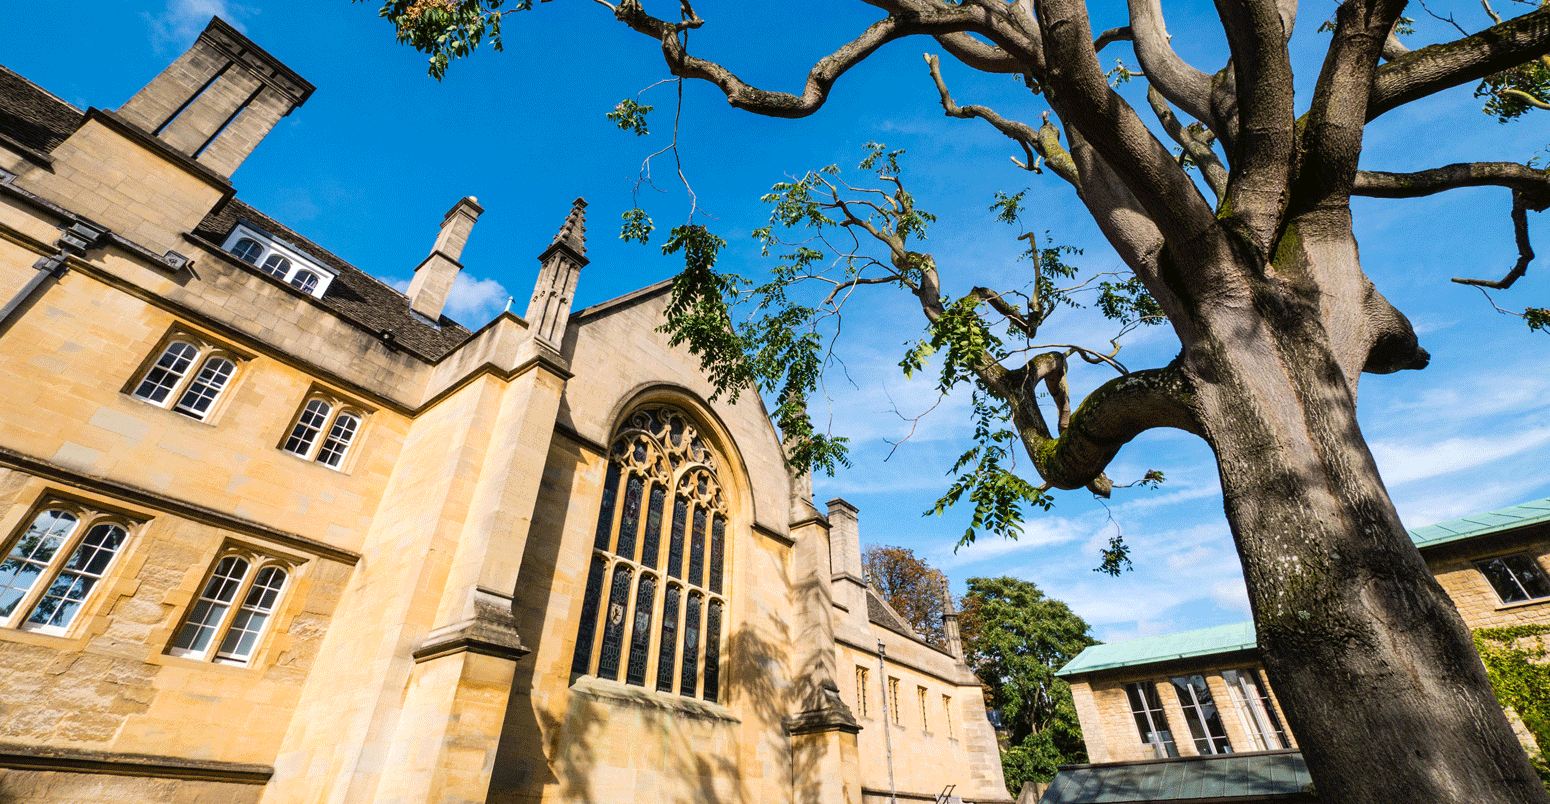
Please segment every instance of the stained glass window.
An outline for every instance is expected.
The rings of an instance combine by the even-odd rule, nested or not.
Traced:
[[[572,672],[644,687],[654,671],[656,691],[715,701],[720,697],[721,640],[726,624],[727,507],[717,476],[718,460],[687,415],[669,406],[652,406],[628,415],[611,443],[593,543],[593,555],[580,609]],[[656,573],[661,565],[669,579],[657,609],[659,587],[667,580]]]

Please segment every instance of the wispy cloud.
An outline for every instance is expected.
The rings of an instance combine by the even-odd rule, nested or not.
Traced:
[[[1414,481],[1438,477],[1478,467],[1540,447],[1550,442],[1550,428],[1539,428],[1484,436],[1458,437],[1440,440],[1417,439],[1401,443],[1386,441],[1372,443],[1370,447],[1388,485],[1397,486]]]
[[[167,7],[159,14],[141,12],[149,27],[149,39],[158,54],[183,50],[191,45],[213,16],[221,17],[239,31],[247,33],[240,18],[256,12],[254,9],[225,0],[167,0]]]

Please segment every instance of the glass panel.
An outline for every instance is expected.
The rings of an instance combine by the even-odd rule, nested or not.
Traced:
[[[628,565],[620,564],[615,567],[612,588],[604,622],[604,630],[598,669],[598,677],[613,680],[618,679],[619,661],[621,652],[633,570]]]
[[[236,594],[249,568],[248,562],[240,557],[228,556],[220,561],[174,642],[173,647],[179,651],[190,653],[202,653],[207,647]]]
[[[1191,732],[1197,750],[1201,755],[1232,753],[1232,750],[1211,693],[1203,676],[1199,674],[1171,679]]]
[[[610,462],[606,473],[601,510],[600,510],[594,545],[596,549],[608,551],[611,545],[613,515],[619,482],[620,468],[618,464]]]
[[[640,515],[644,481],[640,475],[631,474],[627,482],[616,553],[629,560],[635,560],[635,547]]]
[[[235,663],[245,662],[251,655],[253,648],[271,613],[285,582],[287,574],[281,567],[269,566],[259,571],[217,653],[217,660],[229,660]]]
[[[262,264],[262,270],[268,274],[283,279],[289,272],[291,268],[291,262],[286,258],[278,254],[273,254]]]
[[[581,614],[572,668],[572,673],[585,674],[590,670],[591,653],[595,634],[598,609],[600,601],[606,565],[604,558],[594,556],[589,572]]]
[[[644,685],[648,655],[650,647],[651,627],[655,599],[656,577],[644,573],[639,581],[635,603],[635,612],[626,680],[629,684]]]
[[[704,684],[704,700],[716,702],[719,696],[719,645],[722,611],[722,603],[717,600],[711,600],[708,605],[706,629]]]
[[[677,635],[679,608],[681,589],[677,585],[669,584],[665,595],[662,632],[659,642],[659,663],[657,685],[659,691],[672,692],[677,644]]]
[[[134,392],[135,396],[154,403],[163,403],[176,385],[180,382],[199,352],[193,345],[178,341],[169,344]]]
[[[1256,669],[1249,668],[1235,671],[1223,671],[1223,677],[1233,694],[1234,703],[1241,706],[1240,714],[1247,714],[1245,728],[1265,750],[1283,749],[1290,747],[1272,701]]]
[[[857,709],[857,715],[861,717],[867,717],[869,690],[867,668],[858,665],[856,669]]]
[[[683,633],[682,663],[679,694],[690,697],[696,697],[698,690],[698,668],[702,597],[697,594],[690,594],[688,598]]]
[[[59,510],[48,510],[39,514],[18,540],[4,561],[0,563],[0,617],[9,617],[24,596],[30,591],[64,541],[71,535],[79,520],[73,514]]]
[[[1550,596],[1550,583],[1534,559],[1523,553],[1477,562],[1477,566],[1491,583],[1503,603],[1510,603]]]
[[[717,514],[713,519],[711,534],[710,576],[709,587],[712,592],[720,594],[723,590],[724,535],[725,525],[725,519]]]
[[[202,420],[232,375],[235,367],[232,362],[223,358],[212,358],[207,360],[183,394],[176,405],[174,410]]]
[[[308,270],[300,270],[289,281],[290,284],[305,293],[312,294],[319,282],[319,278],[317,274]]]
[[[258,258],[262,252],[262,247],[252,239],[247,238],[243,238],[236,243],[232,250],[233,254],[242,260],[251,264],[256,264]]]
[[[704,586],[704,536],[706,512],[703,508],[696,506],[694,511],[693,526],[690,543],[690,557],[688,583],[695,586]]]
[[[1131,708],[1142,742],[1151,745],[1155,756],[1159,758],[1177,757],[1178,753],[1170,730],[1153,682],[1138,682],[1124,685]]]
[[[661,529],[665,499],[665,487],[657,483],[652,486],[645,529],[642,541],[642,554],[640,560],[646,567],[654,569],[658,566]]]
[[[682,496],[676,496],[668,554],[668,574],[675,578],[682,578],[682,564],[687,514],[687,502]]]
[[[317,436],[326,424],[331,408],[329,404],[321,400],[311,400],[306,405],[284,446],[284,450],[303,457],[307,457]]]
[[[317,456],[317,461],[334,468],[338,468],[348,449],[358,428],[359,420],[355,415],[341,412],[336,418]]]

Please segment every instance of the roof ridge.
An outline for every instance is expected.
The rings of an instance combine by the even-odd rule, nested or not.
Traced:
[[[0,69],[26,82],[34,88],[78,114],[84,115],[85,111],[66,100],[24,75],[0,63]]]

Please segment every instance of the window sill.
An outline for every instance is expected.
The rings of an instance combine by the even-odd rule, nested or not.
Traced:
[[[632,706],[643,709],[656,710],[704,720],[737,723],[742,722],[723,705],[649,690],[615,681],[604,680],[593,676],[580,676],[570,685],[571,692],[592,700],[610,704]]]
[[[1513,610],[1537,605],[1550,604],[1550,597],[1543,597],[1529,600],[1500,604],[1495,609],[1496,611]]]
[[[213,414],[203,418],[198,417],[132,394],[126,394],[129,398],[144,406],[170,414],[183,421],[213,427],[215,418]]]

